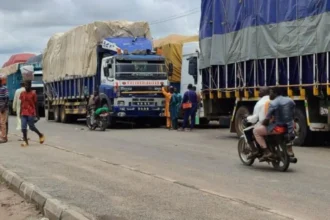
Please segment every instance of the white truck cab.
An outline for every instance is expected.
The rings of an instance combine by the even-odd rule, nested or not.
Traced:
[[[202,83],[202,77],[198,67],[199,63],[199,43],[200,42],[196,41],[194,42],[184,43],[183,45],[182,52],[181,83],[180,88],[180,92],[182,96],[187,90],[188,85],[191,84],[196,87],[196,92],[201,95]],[[205,117],[204,112],[203,104],[201,102],[198,112],[201,124],[206,124],[210,121]]]

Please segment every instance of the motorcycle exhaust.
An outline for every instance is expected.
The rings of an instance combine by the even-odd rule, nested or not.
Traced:
[[[290,157],[290,163],[297,163],[298,159],[294,157]]]

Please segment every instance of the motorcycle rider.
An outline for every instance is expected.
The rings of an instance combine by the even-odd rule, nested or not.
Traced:
[[[263,150],[264,154],[260,160],[260,161],[264,161],[273,155],[269,149],[268,150],[264,137],[268,135],[272,135],[284,133],[286,130],[292,139],[294,136],[294,115],[295,103],[291,98],[282,96],[281,93],[281,88],[275,87],[270,89],[270,98],[271,102],[269,104],[268,112],[262,124],[254,128],[253,132],[257,142]],[[288,147],[288,152],[289,156],[293,156],[292,147]]]
[[[98,90],[95,90],[93,94],[93,95],[90,96],[88,104],[88,107],[91,111],[91,124],[93,125],[95,122],[95,117],[94,113],[100,106],[100,99]]]
[[[269,88],[267,87],[262,87],[261,89],[260,87],[259,95],[260,99],[256,104],[253,111],[253,115],[248,116],[246,120],[247,120],[248,123],[255,124],[256,127],[262,124],[262,123],[266,117],[267,110],[266,108],[266,104],[270,101],[269,94]],[[251,131],[251,130],[247,131],[244,131],[247,138],[249,142],[249,144],[252,150],[252,152],[249,156],[248,158],[251,158],[257,155],[259,152],[258,150],[252,142],[252,134],[249,135],[249,132],[253,133]]]

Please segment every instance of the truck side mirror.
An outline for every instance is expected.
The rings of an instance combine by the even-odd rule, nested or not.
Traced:
[[[105,67],[103,67],[104,75],[105,77],[109,77],[110,74],[109,69],[107,66]]]
[[[189,75],[193,76],[193,77],[197,76],[198,72],[197,67],[197,57],[192,57],[190,58],[189,59],[189,67],[188,71]]]
[[[169,63],[168,68],[168,76],[172,76],[173,74],[173,64],[171,63]]]

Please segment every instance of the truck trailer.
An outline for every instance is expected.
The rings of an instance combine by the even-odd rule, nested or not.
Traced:
[[[87,100],[96,89],[100,92],[101,106],[110,108],[111,114],[109,121],[111,126],[118,122],[125,121],[150,124],[158,127],[164,123],[164,110],[165,100],[161,90],[161,84],[168,85],[168,76],[164,57],[152,52],[152,44],[149,27],[146,22],[96,22],[78,27],[66,33],[54,35],[49,41],[43,59],[43,78],[45,85],[45,104],[47,119],[65,123],[86,117]]]
[[[242,121],[245,116],[252,113],[254,106],[259,98],[259,88],[263,86],[283,88],[283,94],[292,98],[296,104],[295,115],[297,139],[295,141],[295,145],[309,145],[313,140],[314,134],[321,132],[321,136],[326,137],[329,133],[329,127],[330,121],[329,112],[330,82],[329,84],[330,68],[329,64],[330,58],[330,30],[327,25],[330,18],[330,0],[306,0],[292,1],[270,0],[202,0],[201,6],[200,35],[200,50],[199,67],[202,77],[202,87],[204,99],[205,115],[214,114],[225,117],[231,117],[230,126],[230,132],[236,132],[239,137],[244,127]]]

